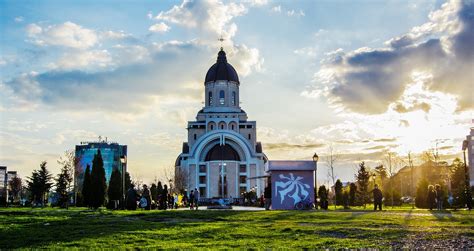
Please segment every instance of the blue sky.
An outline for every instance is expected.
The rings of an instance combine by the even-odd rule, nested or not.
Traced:
[[[19,171],[24,178],[45,159],[57,173],[56,160],[61,153],[81,141],[94,140],[100,135],[129,146],[129,164],[132,174],[148,182],[169,172],[185,138],[186,121],[194,119],[196,112],[201,108],[204,75],[215,60],[220,43],[216,38],[225,37],[223,45],[241,78],[241,106],[258,125],[258,137],[270,159],[307,159],[316,151],[323,156],[318,174],[321,183],[327,180],[324,158],[331,144],[340,156],[335,173],[343,180],[353,180],[355,164],[363,159],[373,166],[382,162],[387,150],[405,157],[408,152],[421,153],[438,145],[442,154],[449,159],[459,155],[460,142],[468,132],[473,114],[473,1],[292,1],[250,0],[236,2],[222,1],[0,1],[0,92],[0,164]]]

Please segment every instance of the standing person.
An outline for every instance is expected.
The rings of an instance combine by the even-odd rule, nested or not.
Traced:
[[[269,180],[267,183],[267,185],[264,190],[264,196],[265,210],[269,210],[271,205],[272,190],[271,192],[272,187],[270,179]]]
[[[427,201],[429,208],[429,210],[431,210],[435,207],[436,203],[436,197],[437,197],[435,189],[433,185],[429,185],[428,188],[428,192]]]
[[[382,205],[383,195],[380,189],[379,189],[377,184],[375,184],[374,187],[373,191],[374,205],[374,211],[376,211],[378,207],[381,212],[382,209]]]
[[[189,200],[190,209],[193,210],[194,208],[194,190],[191,190]]]
[[[443,210],[443,198],[444,200],[442,189],[441,191],[441,186],[438,184],[435,185],[436,194],[437,210]]]
[[[145,210],[150,210],[151,208],[151,195],[150,191],[145,183],[143,186],[143,190],[142,197],[146,199],[146,203]]]
[[[138,194],[136,190],[134,188],[134,184],[131,184],[130,187],[127,192],[126,195],[125,202],[126,200],[126,209],[129,210],[136,210],[137,208]]]
[[[198,192],[197,188],[195,188],[194,193],[194,199],[195,205],[195,209],[198,210],[198,207],[200,195],[199,190]]]

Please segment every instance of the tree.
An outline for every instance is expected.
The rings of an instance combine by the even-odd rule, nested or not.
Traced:
[[[73,190],[74,194],[74,203],[77,204],[77,194],[79,190],[81,184],[77,184],[77,180],[82,179],[84,174],[82,170],[82,166],[80,164],[80,158],[76,157],[75,154],[74,150],[67,150],[69,151],[65,151],[64,156],[61,156],[57,163],[64,168],[68,170],[68,175],[72,178],[67,180],[67,187],[66,189],[68,193]]]
[[[82,188],[82,192],[83,204],[88,207],[91,207],[91,192],[92,186],[91,173],[90,166],[88,163],[85,171]]]
[[[98,150],[97,154],[95,154],[92,164],[91,179],[91,207],[96,209],[104,205],[107,187],[105,175],[105,171],[103,165],[103,161],[102,156],[100,150]]]
[[[324,185],[321,185],[318,190],[318,196],[320,199],[320,205],[321,209],[328,209],[328,202],[327,204],[328,196],[328,191]]]
[[[366,168],[365,163],[363,160],[359,165],[359,169],[357,175],[356,174],[357,186],[357,199],[364,208],[366,207],[366,203],[369,201],[368,186],[369,181],[370,177],[370,174]]]
[[[176,191],[179,193],[184,194],[187,186],[187,182],[189,178],[188,172],[184,169],[180,167],[176,167],[175,169],[175,173],[173,181],[175,191]]]
[[[130,188],[132,183],[130,175],[127,171],[125,174],[125,191],[126,191]]]
[[[40,168],[38,170],[34,170],[31,177],[29,178],[28,185],[28,189],[30,192],[32,197],[32,201],[39,203],[43,206],[46,200],[47,203],[47,194],[52,186],[53,185],[52,180],[52,176],[47,169],[47,163],[48,162],[44,161],[40,164]]]
[[[383,188],[385,184],[385,182],[388,176],[386,168],[385,169],[384,165],[379,165],[374,168],[374,170],[376,175],[380,177],[381,187]]]
[[[22,179],[18,177],[14,177],[9,181],[8,186],[12,195],[13,199],[13,203],[17,203],[19,200],[20,195],[22,191],[23,186],[22,185]]]
[[[58,206],[68,208],[69,194],[70,185],[73,179],[72,177],[71,168],[67,165],[66,165],[62,167],[62,168],[56,179],[56,192],[58,196]]]
[[[357,190],[357,187],[355,183],[350,183],[349,192],[349,205],[351,206],[355,206]]]
[[[387,171],[390,178],[389,181],[389,191],[392,193],[390,197],[392,208],[394,204],[393,198],[395,197],[393,193],[394,192],[393,185],[393,178],[400,168],[402,163],[402,161],[396,154],[391,152],[387,152],[386,155],[385,160],[387,168]]]
[[[109,202],[113,200],[120,200],[122,196],[122,176],[120,171],[118,168],[114,168],[111,175],[107,192]]]
[[[428,199],[427,201],[428,193],[428,189],[429,183],[424,177],[418,184],[416,193],[415,202],[416,207],[421,208],[428,208]]]
[[[339,156],[335,151],[332,144],[330,144],[328,148],[328,153],[326,157],[326,161],[328,166],[328,173],[329,179],[330,177],[332,181],[332,185],[335,185],[336,179],[334,171],[334,168],[335,164],[339,158]]]
[[[467,201],[466,187],[465,176],[465,170],[464,163],[458,158],[456,158],[453,162],[451,166],[451,189],[454,200],[453,206],[457,208],[466,206]]]
[[[335,185],[335,205],[343,205],[343,193],[342,188],[343,190],[343,185],[339,178],[336,182]]]

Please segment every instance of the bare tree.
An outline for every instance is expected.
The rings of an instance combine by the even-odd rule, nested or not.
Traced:
[[[331,179],[332,183],[332,187],[334,187],[335,186],[336,178],[334,170],[335,165],[338,160],[340,156],[339,155],[335,150],[332,143],[328,145],[328,151],[326,157],[325,157],[327,165],[328,165],[328,178]],[[334,203],[334,204],[336,208],[336,203]]]
[[[385,155],[384,164],[387,168],[387,172],[389,176],[389,184],[391,196],[391,204],[393,208],[394,202],[393,178],[394,176],[398,171],[401,167],[403,163],[403,160],[395,153],[388,151],[387,151]]]
[[[73,177],[73,179],[71,180],[67,179],[67,193],[71,192],[69,191],[74,191],[74,203],[77,203],[77,193],[79,185],[78,182],[78,177],[79,177],[82,172],[83,174],[82,168],[80,165],[80,158],[76,157],[75,155],[75,151],[73,150],[67,150],[62,157],[61,155],[58,161],[57,159],[57,163],[67,170],[69,177]],[[69,198],[67,202],[68,204],[69,202]]]

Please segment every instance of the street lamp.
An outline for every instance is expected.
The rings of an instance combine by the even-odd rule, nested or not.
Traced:
[[[221,168],[220,172],[221,176],[221,186],[222,198],[226,197],[223,195],[225,195],[224,190],[224,181],[225,169],[226,163],[221,163]]]
[[[124,155],[120,157],[122,177],[122,208],[125,209],[125,177],[126,169],[127,157]]]
[[[469,144],[467,140],[464,140],[462,146],[464,163],[465,173],[465,186],[466,202],[468,209],[471,210],[472,206],[472,199],[470,190],[469,177],[469,170],[467,166],[466,159],[466,149],[467,149]]]
[[[374,173],[373,172],[372,176],[374,184],[374,188],[375,188],[376,182],[376,174]]]
[[[319,159],[319,157],[316,152],[315,152],[312,158],[315,166],[314,177],[314,202],[316,210],[317,208],[317,199],[316,201],[317,193],[317,163]]]

